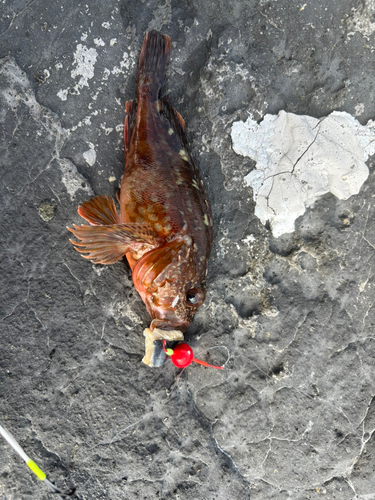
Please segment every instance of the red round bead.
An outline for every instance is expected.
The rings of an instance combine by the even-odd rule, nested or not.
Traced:
[[[184,343],[180,343],[173,349],[173,353],[171,356],[171,360],[175,366],[179,368],[183,368],[191,364],[193,357],[193,352],[191,348],[188,344]]]

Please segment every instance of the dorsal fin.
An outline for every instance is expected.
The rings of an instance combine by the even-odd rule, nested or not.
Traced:
[[[124,147],[125,159],[130,146],[130,142],[135,123],[137,110],[137,104],[136,100],[131,100],[126,102],[125,108],[126,116],[124,124]]]

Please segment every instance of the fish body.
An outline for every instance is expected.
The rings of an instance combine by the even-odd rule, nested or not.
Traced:
[[[90,223],[69,229],[79,241],[71,241],[82,256],[96,263],[109,264],[116,262],[125,255],[131,268],[133,281],[151,317],[150,331],[157,330],[159,339],[167,331],[185,332],[205,297],[207,265],[213,239],[213,229],[211,209],[200,175],[189,151],[184,131],[184,121],[177,111],[173,109],[166,97],[160,97],[171,46],[170,38],[155,31],[146,34],[140,55],[137,90],[137,101],[127,101],[124,130],[125,169],[118,198],[120,209],[118,214],[112,198],[105,196],[98,196],[82,204],[77,212]]]

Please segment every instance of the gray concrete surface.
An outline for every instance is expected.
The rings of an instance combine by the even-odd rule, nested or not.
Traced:
[[[252,161],[233,152],[230,135],[233,122],[282,110],[321,118],[334,110],[350,112],[363,124],[374,117],[375,9],[371,0],[257,1],[114,0],[88,1],[3,0],[0,7],[1,181],[0,420],[53,481],[64,490],[76,485],[78,499],[184,499],[375,500],[374,463],[375,396],[374,275],[374,159],[369,159],[370,175],[359,194],[343,201],[328,193],[296,221],[296,232],[277,238],[255,216],[251,190],[242,180],[255,167]],[[215,221],[215,242],[209,268],[207,297],[187,335],[197,357],[216,364],[229,360],[223,373],[194,365],[180,373],[169,363],[159,370],[141,365],[144,346],[142,331],[150,322],[125,265],[96,266],[80,258],[68,241],[67,225],[80,222],[76,206],[94,194],[115,195],[123,168],[122,127],[125,101],[135,95],[137,59],[145,31],[153,27],[171,36],[173,45],[166,92],[186,121],[188,139],[207,186]],[[0,500],[54,498],[5,443],[0,441]]]

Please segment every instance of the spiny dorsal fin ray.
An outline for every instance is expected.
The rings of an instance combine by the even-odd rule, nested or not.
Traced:
[[[130,146],[130,142],[135,123],[137,110],[137,105],[136,100],[131,100],[126,102],[125,108],[126,116],[124,124],[124,147],[125,159]]]

